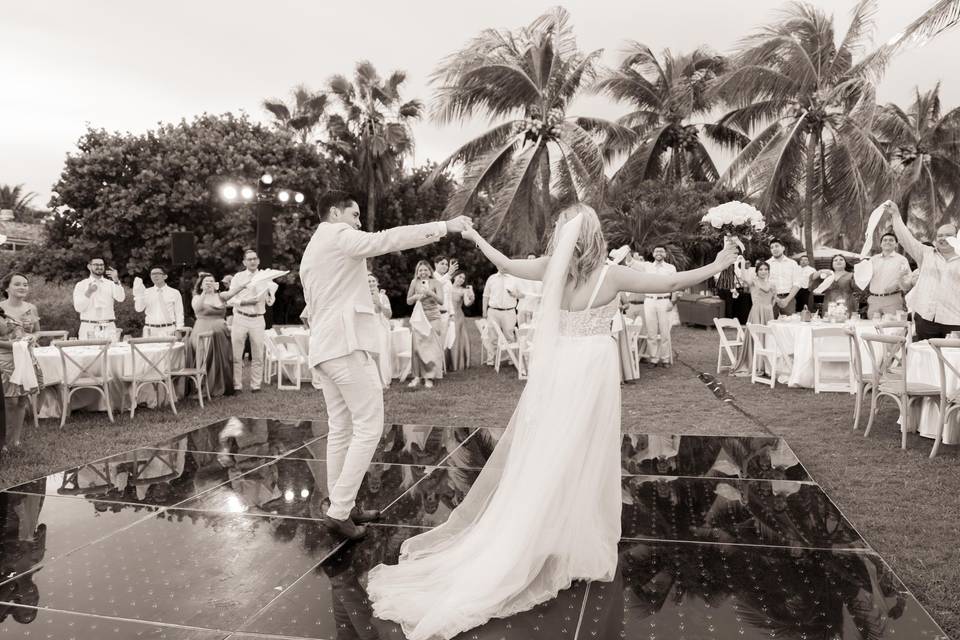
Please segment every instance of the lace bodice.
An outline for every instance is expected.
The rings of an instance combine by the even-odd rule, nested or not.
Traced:
[[[612,322],[618,310],[618,298],[613,298],[607,305],[576,311],[560,310],[560,325],[559,330],[561,336],[576,337],[583,337],[599,335],[612,335]]]

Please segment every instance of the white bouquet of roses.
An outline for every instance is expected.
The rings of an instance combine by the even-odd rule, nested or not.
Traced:
[[[751,238],[756,237],[763,233],[766,223],[762,213],[751,205],[738,201],[732,201],[713,207],[702,217],[701,222],[720,233],[727,239],[734,241],[743,251],[744,247],[739,237]]]

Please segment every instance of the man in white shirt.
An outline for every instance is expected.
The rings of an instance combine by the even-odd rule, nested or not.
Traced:
[[[74,307],[79,314],[81,322],[78,335],[81,340],[114,338],[116,329],[114,303],[125,301],[125,291],[120,284],[117,271],[113,268],[105,269],[105,261],[98,257],[91,259],[87,266],[90,276],[75,285],[73,297]]]
[[[673,292],[664,294],[646,294],[643,305],[644,309],[644,325],[647,338],[647,355],[649,363],[669,367],[672,363],[672,342],[671,338],[672,324],[671,316],[679,293]],[[673,265],[665,262],[666,250],[665,246],[656,246],[653,251],[653,263],[643,263],[643,270],[647,273],[663,274],[676,273],[678,269]]]
[[[487,279],[484,289],[482,301],[482,313],[488,324],[496,324],[501,330],[506,339],[511,342],[515,339],[517,320],[517,307],[519,296],[517,279],[499,270]],[[486,364],[493,366],[497,345],[497,335],[491,325],[484,333],[484,344],[486,351]]]
[[[150,276],[153,286],[149,288],[145,288],[142,281],[139,277],[135,279],[133,290],[135,310],[145,314],[143,337],[173,337],[184,328],[184,313],[182,297],[180,292],[166,285],[167,275],[162,267],[155,267],[151,269]]]
[[[911,293],[911,303],[914,310],[915,340],[919,341],[934,338],[943,338],[953,331],[960,331],[960,254],[954,244],[960,247],[960,239],[956,225],[948,224],[940,226],[937,230],[933,246],[926,246],[914,237],[901,218],[898,208],[892,201],[885,204],[890,215],[893,229],[900,243],[919,265],[919,275]]]
[[[234,391],[242,392],[243,355],[246,338],[250,340],[251,363],[250,368],[250,386],[252,392],[259,392],[263,376],[266,307],[273,305],[277,285],[271,281],[255,287],[247,292],[236,295],[228,301],[234,311],[234,318],[231,329],[231,338],[233,350],[234,376]],[[259,271],[259,258],[255,250],[244,251],[243,263],[246,269],[236,274],[231,281],[231,290],[244,288]]]
[[[770,274],[769,278],[776,292],[776,298],[774,302],[774,318],[783,315],[791,315],[796,312],[796,295],[804,285],[802,272],[798,263],[792,259],[784,255],[785,247],[780,240],[772,239],[769,246],[772,256],[767,262],[770,268]],[[809,285],[809,281],[805,284]]]
[[[811,278],[817,271],[810,264],[809,257],[805,254],[798,259],[801,275],[801,286],[796,296],[796,309],[802,311],[805,306],[812,311],[813,303],[810,293],[809,285]]]
[[[518,294],[520,298],[517,306],[518,324],[520,326],[531,323],[535,314],[539,309],[543,286],[542,281],[532,280],[527,280],[516,278],[518,285]],[[538,257],[534,254],[528,254],[527,259],[532,260]]]
[[[904,296],[900,280],[911,272],[909,262],[905,256],[896,251],[899,245],[897,237],[894,233],[888,232],[883,234],[880,241],[881,253],[870,258],[870,264],[872,271],[869,284],[868,317],[881,316],[885,313],[894,313],[905,310]]]

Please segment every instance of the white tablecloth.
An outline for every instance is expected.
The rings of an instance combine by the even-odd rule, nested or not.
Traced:
[[[939,367],[936,354],[926,341],[910,345],[907,360],[907,381],[924,383],[939,386]],[[919,411],[915,407],[911,423],[918,428],[919,434],[924,437],[935,438],[939,423],[939,398],[925,398],[920,404]],[[943,442],[947,444],[960,444],[960,421],[955,413],[951,421],[945,425]],[[960,387],[960,380],[947,367],[946,374],[948,390],[955,393]],[[960,350],[951,349],[943,351],[945,357],[960,370]]]
[[[391,333],[391,349],[393,360],[393,376],[402,380],[409,376],[411,368],[411,358],[412,336],[409,328],[392,324]],[[282,335],[293,336],[304,355],[309,355],[309,330],[305,327],[286,327],[281,329]],[[301,374],[306,378],[310,377],[310,373],[305,367]],[[276,334],[271,329],[271,336]]]
[[[39,416],[45,418],[61,416],[61,384],[64,378],[63,366],[58,350],[52,346],[35,348],[34,353],[43,375],[44,387],[40,400]],[[119,380],[119,376],[130,376],[133,372],[132,348],[127,344],[119,343],[109,348],[107,361],[112,381],[109,385],[111,404],[114,409],[120,408],[129,392],[129,385]],[[91,390],[76,391],[70,401],[71,410],[106,411],[107,407],[101,394]],[[99,347],[74,347],[67,350],[67,354],[83,366],[97,358]],[[143,387],[138,394],[138,401],[152,408],[159,404],[156,392],[152,385]],[[153,362],[157,363],[166,345],[139,344],[139,350]],[[171,368],[176,369],[184,367],[185,348],[182,343],[176,343],[171,358]],[[150,367],[138,358],[139,373],[147,373]],[[101,375],[102,371],[98,364],[88,370],[95,375]],[[67,361],[67,365],[71,370],[71,375],[76,373],[76,366]]]
[[[791,357],[792,363],[780,363],[777,369],[783,368],[783,373],[779,375],[780,381],[792,387],[814,388],[812,329],[822,327],[854,327],[858,334],[876,333],[875,322],[868,320],[857,320],[850,324],[831,323],[823,321],[804,322],[795,320],[779,319],[770,322],[769,326],[781,351]],[[849,368],[841,363],[824,363],[821,378],[839,378],[849,374]],[[849,340],[845,337],[822,338],[818,343],[824,349],[830,351],[847,351]],[[861,360],[865,372],[869,373],[871,369],[868,352],[861,342]]]

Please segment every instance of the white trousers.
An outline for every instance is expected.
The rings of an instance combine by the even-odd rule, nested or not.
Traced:
[[[78,333],[78,340],[94,340],[113,339],[115,334],[116,326],[114,322],[102,323],[89,323],[81,321]]]
[[[265,327],[265,321],[262,316],[251,317],[236,313],[231,328],[231,337],[233,353],[234,385],[235,390],[242,388],[243,353],[246,338],[249,337],[251,350],[251,372],[250,385],[251,389],[260,389],[263,378]]]
[[[498,325],[508,341],[515,341],[517,322],[517,313],[515,309],[503,310],[488,308],[487,319],[487,323],[494,323]],[[484,344],[487,360],[487,364],[493,364],[497,348],[497,335],[495,331],[492,327],[488,328],[484,335]]]
[[[383,432],[384,410],[381,381],[377,362],[374,356],[362,351],[355,351],[348,355],[326,361],[314,367],[315,377],[320,382],[328,415],[327,460],[327,481],[331,505],[326,515],[342,521],[348,517],[355,504],[358,492]]]
[[[647,343],[647,355],[651,363],[665,362],[672,363],[671,321],[671,310],[672,304],[669,298],[659,299],[654,299],[648,296],[644,303],[644,314],[645,332],[648,338]]]

